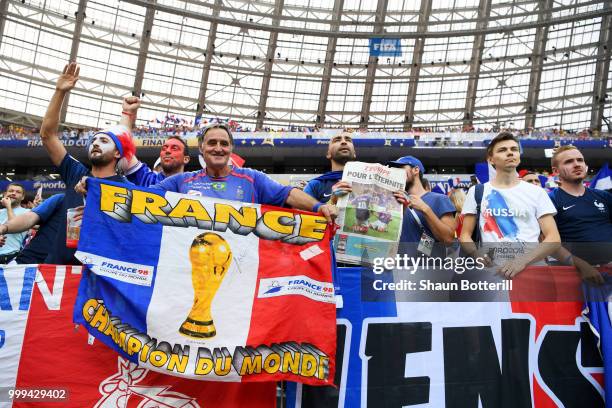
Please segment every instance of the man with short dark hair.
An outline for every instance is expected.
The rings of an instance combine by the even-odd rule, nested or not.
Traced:
[[[347,162],[356,160],[356,155],[351,134],[348,130],[344,130],[330,138],[329,144],[326,157],[330,161],[331,167],[331,171],[327,172],[322,175],[310,180],[303,191],[323,203],[325,203],[331,200],[334,205],[338,198],[331,198],[335,190],[338,193],[345,193],[350,191],[350,184],[345,182],[341,182],[343,170]]]
[[[72,90],[78,81],[80,68],[74,61],[65,66],[62,76],[58,78],[55,91],[50,101],[42,123],[40,133],[43,146],[46,150],[53,164],[58,167],[61,178],[66,184],[65,196],[62,204],[62,208],[57,215],[60,219],[58,232],[53,246],[44,263],[55,264],[81,264],[74,256],[75,249],[66,248],[66,214],[68,209],[79,207],[84,204],[83,196],[74,190],[86,175],[121,182],[129,182],[121,174],[135,152],[135,148],[129,130],[124,126],[117,126],[95,133],[89,142],[87,148],[88,158],[92,166],[91,171],[69,154],[58,136],[58,131],[60,116],[60,111],[66,94]]]
[[[299,189],[280,185],[261,172],[252,169],[232,167],[229,163],[234,146],[233,137],[228,126],[221,123],[215,123],[205,128],[198,136],[199,149],[204,158],[206,165],[205,169],[193,172],[186,172],[169,177],[151,187],[164,190],[187,194],[279,206],[287,205],[298,209],[320,213],[331,223],[337,212],[334,206],[326,205],[319,202]]]
[[[575,146],[565,145],[555,150],[551,160],[552,169],[558,176],[561,181],[560,187],[552,190],[549,195],[557,210],[555,218],[564,247],[569,251],[561,251],[558,255],[562,262],[575,266],[584,280],[594,283],[602,283],[603,279],[600,273],[592,265],[612,263],[612,194],[608,192],[584,187],[584,181],[588,173],[588,167],[582,154]]]
[[[487,148],[487,161],[496,171],[495,179],[483,185],[482,195],[478,206],[475,189],[478,185],[470,188],[463,207],[464,220],[460,238],[461,245],[466,253],[474,257],[483,258],[487,266],[498,265],[497,273],[509,280],[519,273],[528,265],[541,260],[558,249],[560,238],[553,217],[557,212],[543,189],[520,180],[516,170],[520,163],[520,143],[515,136],[507,132],[502,132],[491,141]],[[479,228],[482,247],[479,251],[472,238],[472,234],[475,228]],[[543,237],[542,244],[538,244],[541,233]]]
[[[21,184],[17,183],[8,184],[1,200],[3,208],[0,210],[0,264],[5,264],[11,261],[20,252],[24,240],[27,235],[27,231],[18,233],[6,234],[1,233],[7,222],[20,215],[31,210],[23,208],[20,205],[25,196],[25,189]]]

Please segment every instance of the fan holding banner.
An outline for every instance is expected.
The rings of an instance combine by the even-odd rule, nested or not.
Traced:
[[[335,302],[329,241],[331,233],[325,218],[320,215],[255,204],[192,196],[135,187],[92,179],[89,183],[87,202],[77,257],[85,264],[73,320],[127,359],[151,370],[190,378],[233,382],[291,380],[316,385],[331,384],[334,377],[335,339]]]

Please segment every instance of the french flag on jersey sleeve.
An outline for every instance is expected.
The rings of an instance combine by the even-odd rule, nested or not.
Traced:
[[[74,321],[85,326],[91,333],[131,362],[166,374],[201,380],[238,382],[290,380],[311,384],[331,384],[334,377],[335,337],[335,301],[331,270],[330,232],[323,218],[314,214],[273,207],[177,194],[99,181],[94,181],[88,188],[88,198],[77,256],[85,265],[74,314]]]

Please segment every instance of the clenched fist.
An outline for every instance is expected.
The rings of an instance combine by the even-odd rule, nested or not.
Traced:
[[[141,103],[139,98],[135,96],[128,96],[123,99],[122,107],[123,111],[133,114],[135,114],[139,108]]]

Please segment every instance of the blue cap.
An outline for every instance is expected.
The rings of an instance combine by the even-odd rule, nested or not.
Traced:
[[[396,160],[386,163],[390,167],[402,167],[408,165],[412,167],[419,167],[421,174],[425,173],[424,167],[421,161],[413,156],[403,156]]]

